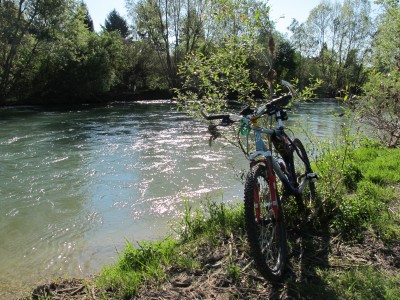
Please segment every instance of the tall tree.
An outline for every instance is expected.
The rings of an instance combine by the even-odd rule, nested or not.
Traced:
[[[131,17],[133,18],[138,35],[141,39],[149,42],[158,54],[159,60],[164,71],[163,72],[168,83],[169,87],[174,87],[178,84],[176,75],[179,56],[179,48],[181,40],[182,27],[186,2],[182,0],[140,0],[138,1],[127,1]]]
[[[265,97],[269,97],[269,80],[272,79],[271,58],[276,55],[275,44],[268,33],[270,25],[268,15],[268,8],[260,2],[256,1],[236,0],[218,0],[209,5],[214,13],[209,15],[213,22],[207,19],[208,24],[204,27],[207,34],[212,32],[214,38],[219,37],[213,51],[205,54],[201,51],[196,51],[188,55],[180,66],[179,73],[183,81],[183,87],[177,91],[177,99],[182,103],[182,107],[192,112],[198,110],[203,106],[210,111],[218,111],[227,108],[226,98],[233,95],[239,102],[251,104],[254,90],[263,91]],[[265,75],[258,86],[254,81],[254,74],[261,74]],[[260,65],[268,64],[265,68],[257,69]]]
[[[145,0],[131,1],[127,0],[128,7],[136,29],[140,38],[149,42],[157,52],[168,82],[171,87],[177,86],[178,82],[176,77],[177,67],[184,57],[198,46],[200,42],[206,45],[210,41],[214,43],[222,42],[228,36],[244,36],[251,32],[250,28],[259,28],[254,25],[268,14],[268,9],[262,1],[244,0],[220,0],[216,1],[206,0]]]
[[[373,42],[373,62],[378,71],[382,71],[387,72],[395,70],[395,69],[400,70],[400,13],[399,0],[380,0],[376,2],[381,5],[383,12],[377,19],[379,25],[377,33]]]
[[[109,32],[116,31],[125,39],[129,36],[129,29],[127,23],[127,22],[114,8],[108,15],[105,21],[105,27],[104,25],[105,30]]]
[[[291,27],[293,34],[293,41],[301,53],[313,59],[317,68],[317,76],[321,77],[325,82],[325,86],[328,91],[333,91],[346,85],[352,83],[356,86],[361,86],[366,77],[362,72],[362,66],[370,49],[371,40],[374,30],[371,18],[371,9],[369,0],[346,0],[341,4],[337,2],[332,4],[329,0],[323,0],[320,4],[311,11],[307,21],[303,24],[293,23]],[[314,50],[312,51],[305,51],[306,48]]]
[[[180,36],[181,40],[184,45],[183,53],[185,54],[193,51],[198,46],[200,46],[200,41],[204,41],[205,37],[204,26],[204,12],[205,7],[198,5],[197,1],[187,0],[186,3],[186,7],[187,11],[186,16],[183,16],[183,23],[180,30],[181,30]]]
[[[124,51],[121,37],[117,34],[104,34],[100,36],[88,29],[87,22],[87,9],[79,0],[20,0],[18,1],[0,1],[0,103],[10,100],[37,99],[49,98],[61,100],[86,99],[108,91],[117,80],[115,74],[120,67]]]
[[[377,2],[383,7],[383,12],[378,18],[378,30],[373,43],[373,55],[372,60],[374,68],[370,73],[367,81],[363,87],[364,93],[357,103],[358,112],[360,113],[362,120],[367,121],[375,130],[379,139],[387,146],[392,147],[400,147],[400,43],[399,39],[400,33],[400,4],[398,0],[381,0]]]
[[[82,5],[82,8],[85,12],[84,24],[86,25],[89,31],[94,32],[94,25],[93,20],[90,14],[87,6],[86,3],[82,2],[81,7]]]
[[[0,103],[5,101],[9,97],[13,95],[17,97],[17,93],[18,86],[24,86],[34,75],[36,68],[39,55],[46,43],[52,36],[52,30],[56,29],[68,17],[65,17],[69,8],[73,6],[73,1],[63,0],[9,0],[0,2],[0,91]]]

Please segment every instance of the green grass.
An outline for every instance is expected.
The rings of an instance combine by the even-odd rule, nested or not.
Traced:
[[[164,266],[171,264],[176,257],[177,251],[177,242],[170,238],[160,242],[142,243],[134,247],[132,243],[127,243],[116,264],[104,268],[101,275],[98,279],[97,284],[113,291],[119,298],[128,298],[136,293],[142,284],[146,281],[155,282],[163,280],[167,277]]]
[[[193,208],[188,202],[185,206],[184,215],[174,227],[178,237],[175,239],[170,237],[160,242],[147,242],[139,243],[136,247],[128,241],[116,264],[105,267],[97,280],[97,285],[105,290],[111,290],[119,299],[129,299],[136,294],[144,283],[151,283],[156,284],[164,282],[167,278],[166,268],[173,267],[192,271],[201,268],[201,262],[197,260],[195,251],[200,247],[206,245],[214,245],[234,233],[244,234],[243,206],[239,205],[231,206],[206,199],[201,207]],[[235,279],[238,279],[238,267],[232,263],[227,270],[227,275]]]
[[[336,295],[337,299],[357,299],[361,300],[368,299],[378,299],[397,300],[400,294],[400,274],[389,274],[384,271],[375,269],[369,265],[364,267],[356,267],[346,270],[342,270],[334,272],[331,270],[320,271],[324,282],[329,285]]]
[[[341,234],[347,239],[361,240],[365,230],[372,227],[377,235],[384,239],[389,244],[394,242],[400,238],[400,223],[399,214],[390,209],[395,200],[395,188],[400,185],[400,150],[384,148],[373,142],[367,141],[355,146],[349,142],[347,146],[334,144],[323,144],[320,156],[315,165],[315,169],[321,176],[321,180],[318,184],[319,194],[323,202],[322,213],[319,218],[329,223],[334,234]]]
[[[363,169],[363,174],[364,178],[372,182],[383,186],[392,185],[400,182],[400,151],[397,149],[392,149],[377,147],[365,147],[358,149],[354,152],[354,158],[359,161]]]
[[[204,200],[203,199],[201,207],[194,208],[187,202],[185,206],[184,214],[182,218],[174,228],[175,232],[177,233],[181,240],[186,241],[194,240],[200,237],[207,237],[210,241],[215,240],[216,237],[221,235],[228,236],[234,231],[240,230],[244,230],[243,208],[238,205],[227,205],[223,203],[218,203],[211,199],[208,198]]]

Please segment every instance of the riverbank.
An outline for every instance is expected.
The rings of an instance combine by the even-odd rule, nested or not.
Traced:
[[[229,206],[213,201],[204,201],[202,207],[195,209],[187,204],[185,216],[173,227],[178,236],[154,243],[128,244],[115,265],[107,266],[97,276],[85,279],[58,280],[38,287],[23,299],[132,299],[228,299],[232,298],[249,299],[261,298],[268,299],[318,299],[322,296],[326,299],[397,299],[400,289],[400,149],[384,149],[373,143],[367,143],[360,147],[350,149],[346,147],[323,153],[321,160],[315,163],[315,167],[322,177],[318,185],[318,193],[324,207],[312,220],[304,216],[299,219],[293,212],[294,207],[287,203],[285,219],[288,227],[289,261],[283,281],[274,284],[261,277],[254,267],[245,238],[243,215],[243,208],[240,204]],[[330,168],[338,162],[338,156],[345,160],[341,170]]]
[[[251,258],[247,256],[246,246],[236,238],[228,239],[217,246],[198,248],[198,255],[191,258],[202,263],[195,269],[179,269],[172,267],[166,267],[166,275],[162,282],[149,280],[144,282],[135,293],[136,299],[230,299],[234,298],[247,299],[318,299],[322,296],[326,299],[369,299],[372,291],[373,299],[397,299],[399,290],[399,261],[400,251],[399,247],[388,249],[382,242],[372,235],[367,237],[364,243],[350,244],[344,244],[338,241],[328,244],[322,241],[326,238],[322,236],[302,238],[302,242],[309,246],[303,247],[295,247],[292,251],[291,263],[285,275],[285,280],[279,283],[273,284],[267,281],[259,275],[252,265]],[[24,299],[123,299],[117,290],[99,287],[94,277],[83,279],[60,279],[37,287],[32,294]],[[326,252],[330,252],[328,262],[323,259]]]
[[[122,90],[116,90],[101,94],[92,94],[81,97],[73,97],[65,95],[37,96],[33,96],[29,98],[21,100],[13,99],[0,103],[0,107],[33,105],[46,106],[84,105],[99,105],[117,101],[124,102],[149,101],[164,99],[172,99],[174,95],[167,89],[157,89],[155,90],[143,90],[132,92],[134,91]]]

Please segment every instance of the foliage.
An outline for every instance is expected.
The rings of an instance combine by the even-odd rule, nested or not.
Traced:
[[[126,20],[122,17],[121,17],[119,13],[114,9],[108,15],[105,21],[105,24],[104,29],[109,32],[116,31],[118,31],[121,36],[125,39],[128,37],[129,33],[129,29]]]
[[[377,136],[387,147],[396,147],[400,145],[400,71],[394,71],[387,74],[377,73],[371,73],[368,81],[364,86],[364,94],[362,98],[358,100],[357,107],[360,113],[361,119],[370,124],[373,128],[377,130]]]
[[[214,13],[210,15],[216,27],[207,27],[207,31],[212,33],[214,37],[219,37],[219,41],[208,54],[198,51],[189,54],[180,66],[178,73],[182,83],[182,89],[176,89],[177,99],[186,111],[197,111],[203,106],[209,111],[220,111],[227,107],[227,99],[232,98],[242,103],[251,102],[255,91],[260,91],[269,96],[270,90],[265,87],[270,87],[276,76],[276,72],[272,68],[272,62],[276,52],[274,39],[270,38],[260,40],[261,36],[267,35],[270,28],[268,17],[268,9],[260,1],[231,0],[233,1],[219,1],[213,2],[212,7]],[[261,83],[263,86],[258,85],[254,80],[261,77],[263,72],[264,77]],[[258,40],[268,44],[269,52],[264,50],[266,47],[261,46]],[[261,62],[268,65],[259,68]]]
[[[83,21],[89,31],[94,32],[94,26],[93,19],[91,17],[87,7],[86,3],[82,2],[81,5],[81,9],[85,12],[85,16]]]
[[[290,29],[293,34],[291,38],[296,48],[302,56],[299,68],[298,67],[299,76],[302,80],[306,79],[309,73],[323,80],[325,92],[329,95],[335,95],[336,90],[350,84],[354,85],[356,92],[364,82],[366,77],[363,67],[370,51],[370,42],[374,30],[370,10],[370,2],[366,0],[345,0],[342,5],[339,2],[323,1],[311,11],[309,16],[306,22],[302,24],[295,20],[291,24]]]
[[[206,110],[216,112],[228,107],[225,101],[231,93],[235,93],[236,98],[242,103],[251,99],[252,92],[255,88],[255,84],[250,81],[250,71],[247,67],[247,62],[249,58],[249,49],[230,41],[228,41],[223,48],[216,49],[216,51],[207,58],[201,53],[189,55],[186,59],[184,64],[180,67],[179,74],[183,80],[183,85],[181,90],[177,90],[177,99],[187,111],[198,111],[203,105]]]
[[[22,87],[31,85],[31,81],[35,76],[42,59],[47,50],[48,41],[54,39],[54,32],[62,28],[65,23],[69,20],[68,16],[78,7],[70,5],[69,1],[63,1],[59,0],[53,1],[47,0],[43,1],[33,0],[25,1],[4,1],[0,3],[0,55],[1,59],[0,64],[0,104],[10,97],[24,94]],[[51,28],[47,24],[52,24]]]
[[[346,0],[343,4],[323,1],[311,11],[308,20],[301,24],[294,20],[290,28],[293,33],[290,40],[275,31],[269,16],[269,6],[265,1],[235,0],[168,0],[126,0],[130,19],[125,20],[115,11],[109,12],[102,33],[95,33],[92,20],[84,2],[77,0],[9,0],[0,2],[0,104],[10,101],[65,101],[70,97],[76,101],[99,100],[110,91],[121,90],[133,92],[150,89],[181,88],[180,100],[187,96],[191,104],[197,92],[201,99],[209,85],[210,93],[217,97],[239,98],[247,102],[252,96],[271,98],[273,83],[280,79],[297,80],[299,89],[306,87],[312,78],[322,78],[323,85],[316,92],[334,96],[346,87],[352,93],[360,93],[371,67],[375,68],[371,74],[394,72],[398,67],[399,3],[393,0],[378,0],[383,10],[376,19],[377,29],[372,25],[369,1],[363,0],[352,1]],[[206,62],[201,72],[188,81],[188,73],[195,63]],[[221,74],[209,66],[215,62],[225,63]],[[231,51],[240,51],[232,56],[246,61],[235,62],[229,58]],[[116,30],[121,34],[123,41],[109,33]],[[224,107],[225,103],[209,103],[220,109]],[[188,60],[194,56],[196,60],[191,66]],[[231,64],[233,69],[227,74],[227,64]],[[198,87],[192,86],[196,80],[203,85]],[[111,38],[115,46],[107,44]],[[367,84],[374,82],[372,75]],[[233,82],[223,87],[228,80]]]
[[[123,45],[119,34],[110,34],[106,33],[101,36],[99,36],[86,30],[82,22],[81,15],[77,15],[66,28],[64,31],[57,36],[52,44],[52,50],[47,52],[44,57],[46,63],[42,64],[38,74],[35,80],[35,88],[38,89],[37,96],[56,99],[69,98],[87,100],[105,92],[109,91],[115,80],[115,72],[121,59]]]
[[[177,83],[176,78],[177,66],[181,58],[180,50],[184,49],[187,51],[193,49],[195,44],[202,34],[202,21],[201,16],[205,7],[205,1],[189,0],[191,1],[180,1],[174,0],[170,1],[150,0],[142,0],[138,1],[127,1],[129,12],[135,26],[138,35],[140,39],[149,43],[158,55],[157,59],[162,68],[162,73],[167,81],[170,88],[176,87]],[[186,45],[186,49],[181,47],[182,42]]]
[[[91,30],[90,17],[86,5],[74,0],[62,1],[28,1],[20,1],[20,7],[16,1],[8,1],[0,3],[0,18],[1,28],[0,39],[2,63],[0,65],[0,102],[12,98],[23,101],[27,99],[31,102],[44,100],[63,101],[67,99],[81,100],[94,99],[97,95],[104,94],[115,84],[116,72],[120,65],[123,53],[123,46],[117,37],[109,34],[98,35]]]
[[[380,17],[379,29],[374,41],[373,61],[375,65],[374,69],[370,72],[367,82],[363,85],[363,95],[356,103],[356,107],[360,111],[361,119],[370,124],[373,129],[377,131],[377,136],[387,147],[396,147],[400,145],[400,56],[399,52],[400,46],[398,37],[400,33],[400,5],[398,1],[378,1],[386,9]]]
[[[377,34],[374,39],[373,44],[373,64],[377,71],[384,72],[390,72],[396,69],[398,70],[400,66],[400,42],[398,38],[400,34],[400,6],[399,1],[393,0],[380,0],[376,2],[383,8],[383,13],[379,15],[378,19],[379,25]]]

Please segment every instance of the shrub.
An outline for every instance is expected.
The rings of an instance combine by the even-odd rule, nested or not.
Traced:
[[[366,121],[378,132],[377,136],[387,147],[396,147],[400,145],[400,72],[397,70],[388,74],[376,73],[371,74],[368,81],[364,86],[364,94],[363,98],[359,100],[357,104],[361,119]]]

